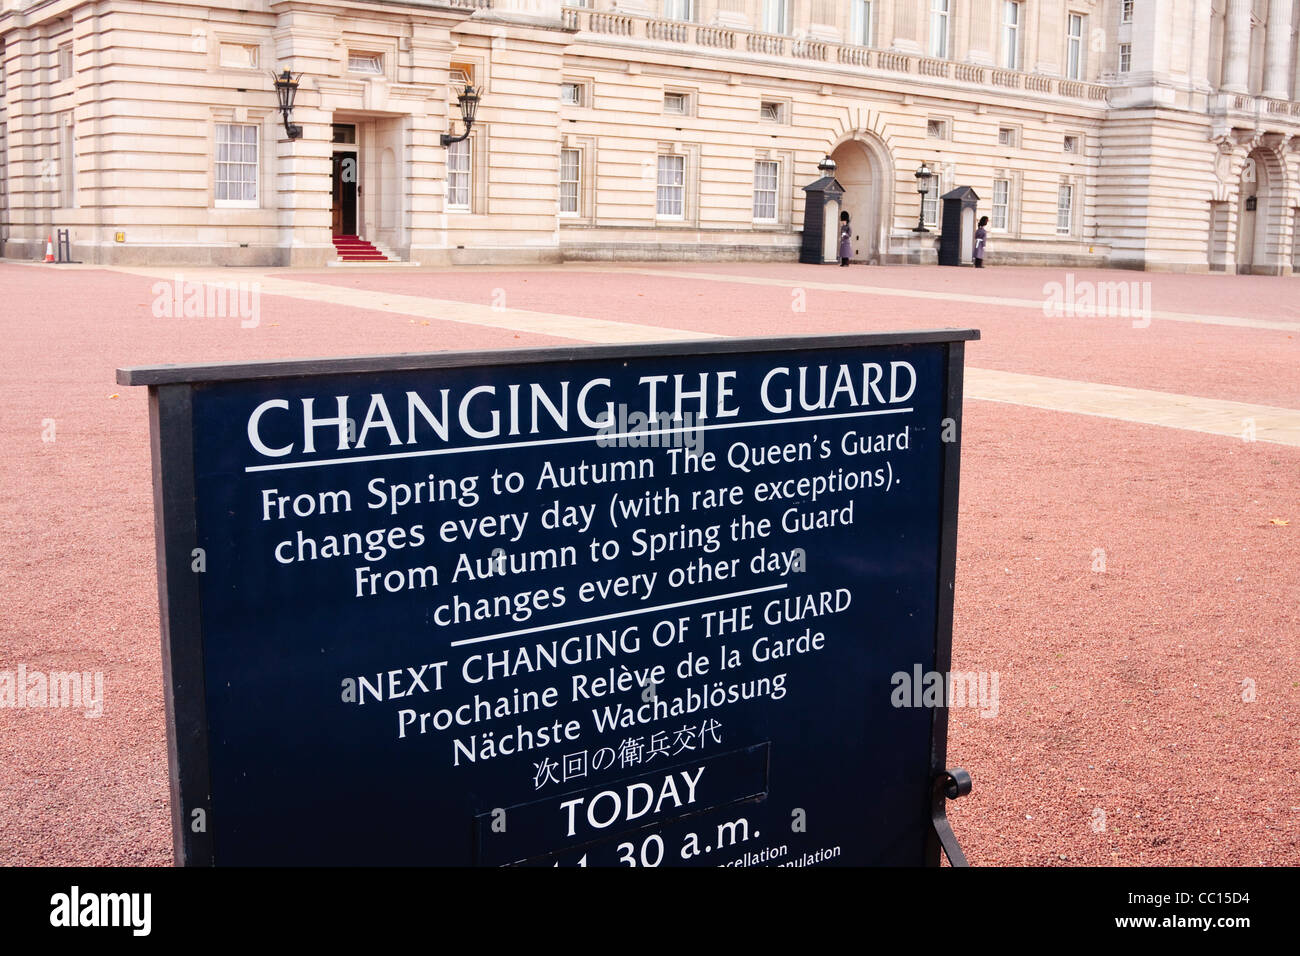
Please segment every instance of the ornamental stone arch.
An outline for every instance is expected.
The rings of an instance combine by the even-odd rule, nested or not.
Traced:
[[[849,213],[854,261],[880,263],[888,249],[888,239],[894,216],[895,172],[893,154],[883,129],[883,123],[878,116],[872,117],[868,111],[861,111],[856,123],[846,123],[837,134],[833,134],[828,153],[837,165],[835,177],[845,191],[841,209]]]
[[[1236,202],[1236,271],[1245,274],[1281,275],[1290,273],[1293,236],[1293,226],[1289,194],[1291,190],[1284,150],[1287,138],[1277,133],[1254,137],[1245,145],[1248,149],[1241,166]]]

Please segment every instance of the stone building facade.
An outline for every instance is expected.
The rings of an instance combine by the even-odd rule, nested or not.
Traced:
[[[0,233],[7,257],[38,258],[54,229],[69,229],[74,257],[88,262],[316,266],[336,260],[335,235],[358,235],[395,257],[428,265],[699,257],[793,260],[798,253],[805,195],[824,157],[832,156],[853,226],[855,259],[866,262],[934,261],[934,233],[915,233],[918,219],[937,229],[939,193],[969,185],[990,217],[992,261],[1109,265],[1163,270],[1289,273],[1298,254],[1300,103],[1296,101],[1298,0],[569,0],[242,0],[238,8],[193,0],[0,0]],[[288,138],[270,75],[285,68],[302,75],[292,119],[304,133]],[[482,96],[469,140],[444,148],[440,134],[462,131],[456,95],[468,81]],[[912,173],[924,161],[938,176],[923,206]]]

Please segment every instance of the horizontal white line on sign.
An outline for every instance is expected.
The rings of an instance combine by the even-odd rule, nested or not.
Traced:
[[[789,585],[784,583],[766,587],[649,607],[554,624],[523,629],[451,642],[451,647],[456,647],[545,631],[577,626],[630,616],[660,611],[786,589]]]
[[[627,432],[607,435],[601,434],[554,439],[498,443],[460,448],[432,449],[409,452],[339,458],[314,461],[245,466],[245,473],[317,467],[347,463],[380,461],[463,453],[603,440],[612,442],[619,439],[633,437],[647,438],[662,434],[763,426],[773,424],[792,423],[910,413],[913,407],[765,420],[761,421],[690,426],[680,428]]]

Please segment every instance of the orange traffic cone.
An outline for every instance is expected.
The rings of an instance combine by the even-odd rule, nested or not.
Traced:
[[[44,262],[49,263],[54,263],[55,259],[52,242],[52,237],[47,236],[47,247],[44,259]]]

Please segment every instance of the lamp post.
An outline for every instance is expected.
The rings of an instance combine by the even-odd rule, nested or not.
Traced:
[[[928,233],[929,230],[924,227],[924,206],[925,198],[928,193],[933,172],[923,161],[914,174],[917,183],[916,188],[920,198],[920,210],[918,214],[918,225],[914,228],[913,233]]]
[[[464,133],[458,136],[447,134],[441,134],[441,145],[445,147],[468,138],[475,116],[480,97],[473,87],[467,84],[463,91],[457,96],[465,128]]]
[[[300,80],[302,73],[295,75],[286,69],[279,74],[272,74],[286,133],[290,140],[302,137],[303,131],[301,125],[291,124],[290,120]]]

